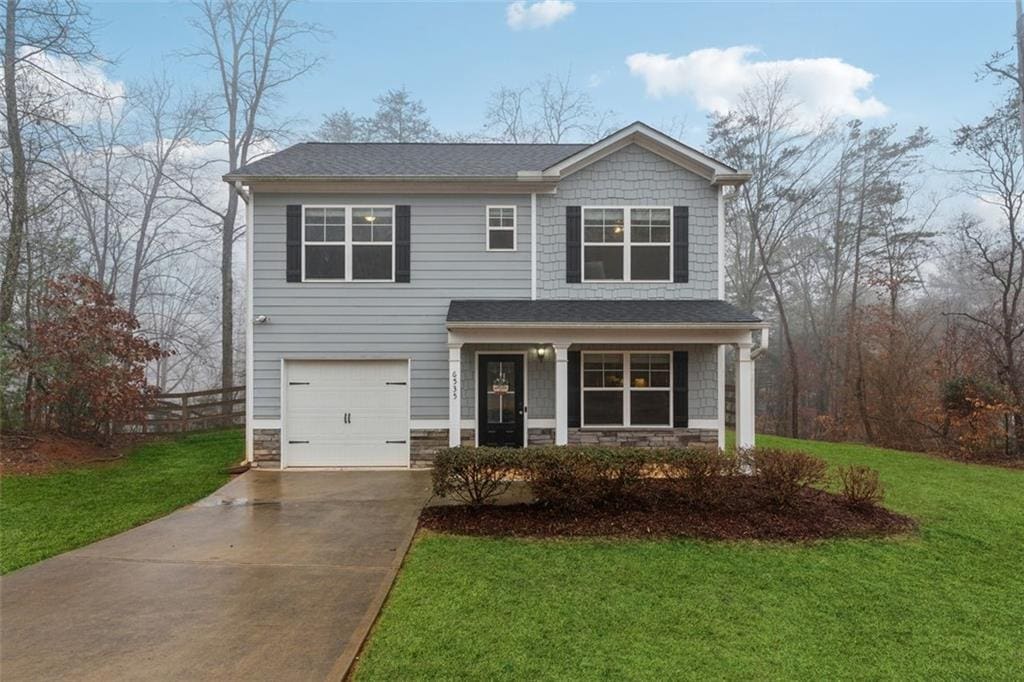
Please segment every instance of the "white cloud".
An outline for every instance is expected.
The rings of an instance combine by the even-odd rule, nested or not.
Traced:
[[[542,0],[530,3],[523,0],[518,0],[508,5],[506,12],[507,25],[514,30],[542,28],[547,27],[569,16],[575,9],[575,3],[569,0]]]
[[[864,118],[882,116],[888,112],[888,107],[867,91],[875,78],[874,74],[836,58],[819,58],[756,61],[752,58],[761,51],[752,46],[735,46],[724,49],[706,48],[676,58],[666,54],[638,53],[628,56],[626,62],[632,74],[644,80],[648,94],[654,97],[681,95],[693,97],[702,110],[725,114],[737,104],[743,91],[761,79],[781,76],[787,79],[791,94],[799,103],[798,112],[803,119],[811,120],[826,114]]]
[[[81,62],[63,55],[39,52],[27,57],[30,66],[20,71],[21,77],[27,80],[25,91],[29,101],[47,102],[52,114],[70,123],[80,125],[120,111],[125,93],[125,83],[109,78],[102,64]],[[33,50],[29,47],[22,47],[23,58]]]

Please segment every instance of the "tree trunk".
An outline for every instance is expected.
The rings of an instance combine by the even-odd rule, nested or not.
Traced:
[[[1021,0],[1016,0],[1016,33],[1017,53],[1018,113],[1020,124],[1020,132],[1022,151],[1024,151],[1024,5]]]
[[[8,143],[11,151],[12,172],[11,176],[12,186],[10,227],[2,281],[0,301],[0,329],[5,328],[10,322],[13,312],[16,283],[28,213],[27,184],[27,169],[21,134],[16,83],[16,17],[17,1],[9,0],[6,5],[4,64],[4,82],[6,106],[6,122]]]

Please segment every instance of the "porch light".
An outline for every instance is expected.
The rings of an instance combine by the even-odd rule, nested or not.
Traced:
[[[543,360],[546,354],[546,347],[540,345],[537,349],[537,354],[539,361],[543,362]]]

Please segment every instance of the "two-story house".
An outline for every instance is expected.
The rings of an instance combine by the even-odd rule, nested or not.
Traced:
[[[725,347],[735,346],[737,444],[754,444],[753,334],[767,325],[724,301],[722,189],[750,176],[638,122],[592,144],[460,144],[308,143],[296,145],[227,174],[246,200],[248,265],[247,455],[262,467],[404,467],[449,444],[499,445],[601,443],[666,445],[696,442],[724,445]]]

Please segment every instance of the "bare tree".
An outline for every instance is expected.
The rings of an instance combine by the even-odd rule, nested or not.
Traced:
[[[485,115],[485,129],[494,137],[502,141],[514,143],[533,143],[539,140],[540,132],[535,125],[527,121],[530,92],[529,88],[515,88],[503,86],[490,94]]]
[[[789,95],[787,82],[781,78],[768,78],[744,93],[737,108],[725,115],[713,116],[709,137],[712,149],[722,159],[753,172],[753,177],[739,189],[730,218],[739,221],[752,244],[760,274],[742,278],[755,285],[762,275],[771,293],[782,331],[788,360],[790,436],[798,437],[800,430],[800,362],[787,311],[787,302],[782,278],[793,265],[787,246],[799,236],[809,223],[809,217],[815,209],[814,200],[830,182],[829,174],[819,172],[831,150],[833,136],[827,122],[810,129],[799,120],[796,104]],[[733,282],[739,281],[740,277],[733,275]]]
[[[996,370],[997,377],[1014,402],[1013,429],[1016,453],[1024,453],[1024,361],[1022,348],[1024,335],[1024,239],[1021,222],[1024,211],[1024,152],[1018,143],[1021,136],[1018,98],[1014,93],[994,112],[975,125],[964,125],[955,131],[954,149],[968,166],[960,175],[963,190],[980,202],[992,206],[999,217],[997,224],[987,224],[980,219],[968,217],[961,220],[956,228],[965,264],[974,272],[981,289],[972,310],[955,311],[957,315],[969,320],[980,332]]]
[[[317,140],[328,142],[357,142],[366,141],[366,134],[364,119],[355,116],[348,109],[342,109],[325,116],[321,124],[314,135]]]
[[[244,165],[281,131],[273,128],[270,106],[284,86],[312,70],[320,61],[301,47],[322,32],[316,25],[294,21],[288,16],[295,0],[254,0],[247,2],[232,0],[199,0],[196,5],[200,15],[191,22],[201,36],[200,47],[190,54],[210,65],[218,79],[218,110],[213,122],[213,127],[226,147],[227,171],[231,172]],[[228,387],[234,383],[233,246],[241,231],[238,225],[239,195],[235,187],[229,186],[224,209],[205,204],[217,215],[221,240],[221,384]]]
[[[9,225],[0,296],[0,330],[10,323],[13,312],[17,279],[23,256],[23,244],[30,215],[29,196],[29,166],[31,161],[26,154],[25,135],[29,127],[67,127],[51,96],[38,96],[39,83],[55,83],[67,90],[76,90],[83,96],[95,95],[60,74],[52,66],[52,59],[95,60],[100,59],[89,36],[90,14],[74,0],[7,0],[5,10],[3,72],[3,95],[5,102],[5,143],[10,149],[11,190],[10,194]]]
[[[383,142],[430,142],[438,139],[438,133],[428,118],[426,108],[420,100],[414,99],[409,91],[404,87],[396,90],[389,89],[374,99],[377,109],[373,117],[365,122],[366,136],[368,140]]]

